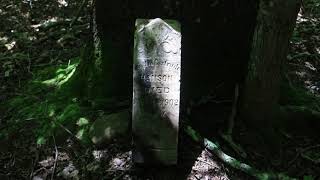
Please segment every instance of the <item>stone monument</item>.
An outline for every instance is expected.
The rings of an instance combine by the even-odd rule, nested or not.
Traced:
[[[133,96],[132,119],[133,142],[134,146],[133,153],[133,160],[135,163],[156,164],[173,165],[177,163],[177,151],[178,141],[179,119],[180,93],[181,50],[181,40],[180,25],[177,21],[171,20],[163,20],[158,18],[156,19],[136,19],[136,27],[134,47],[133,78]]]

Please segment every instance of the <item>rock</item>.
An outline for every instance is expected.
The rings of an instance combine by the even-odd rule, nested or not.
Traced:
[[[38,176],[35,176],[31,179],[34,180],[45,180],[43,178]]]
[[[79,171],[71,164],[70,164],[66,167],[59,173],[58,174],[57,176],[60,177],[64,178],[64,179],[79,180],[79,175],[78,177]]]
[[[119,137],[124,136],[128,133],[130,122],[130,114],[128,110],[124,110],[119,112],[111,114],[105,115],[100,116],[93,124],[90,128],[89,133],[90,138],[93,143],[98,146],[101,146],[109,143],[113,140]]]
[[[100,165],[98,161],[96,161],[89,163],[86,167],[87,171],[96,172],[100,167]]]

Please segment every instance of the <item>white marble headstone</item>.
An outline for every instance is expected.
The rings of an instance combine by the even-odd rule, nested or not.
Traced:
[[[162,164],[169,165],[177,163],[177,151],[179,123],[180,89],[181,53],[181,40],[180,25],[177,21],[171,20],[163,20],[158,18],[156,19],[136,19],[136,26],[134,52],[133,75],[133,100],[132,119],[133,141],[134,146],[133,155],[133,161],[137,163],[141,163]]]

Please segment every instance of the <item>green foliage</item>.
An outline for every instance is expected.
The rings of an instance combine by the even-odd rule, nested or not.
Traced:
[[[304,175],[303,180],[313,180],[316,179],[312,176],[305,176]]]
[[[79,62],[79,58],[75,58],[66,65],[52,66],[39,71],[33,75],[33,79],[29,81],[19,95],[11,99],[6,102],[2,103],[10,118],[7,130],[6,132],[1,132],[1,136],[6,136],[9,134],[17,132],[27,124],[32,124],[36,128],[31,129],[35,134],[37,138],[37,144],[44,144],[50,136],[55,135],[64,138],[67,131],[74,133],[77,138],[86,142],[88,142],[85,137],[89,127],[89,121],[85,116],[83,109],[80,105],[78,99],[72,96],[72,92],[68,92],[64,91],[64,87],[73,75]]]
[[[320,0],[305,0],[303,1],[304,7],[308,12],[309,12],[315,15],[319,15],[320,13]]]
[[[290,85],[286,82],[283,82],[281,87],[281,91],[280,104],[283,105],[297,106],[301,106],[309,108],[313,110],[320,111],[320,98],[311,93],[304,89],[300,87],[295,87]]]

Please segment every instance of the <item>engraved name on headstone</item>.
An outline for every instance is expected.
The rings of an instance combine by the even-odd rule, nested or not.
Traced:
[[[133,161],[136,163],[152,163],[170,165],[177,163],[177,150],[178,140],[179,118],[180,92],[181,51],[181,40],[180,25],[177,21],[171,20],[162,20],[158,18],[156,19],[136,19],[136,27],[134,49],[133,78],[133,96],[132,119],[133,142],[134,146],[133,153]]]

